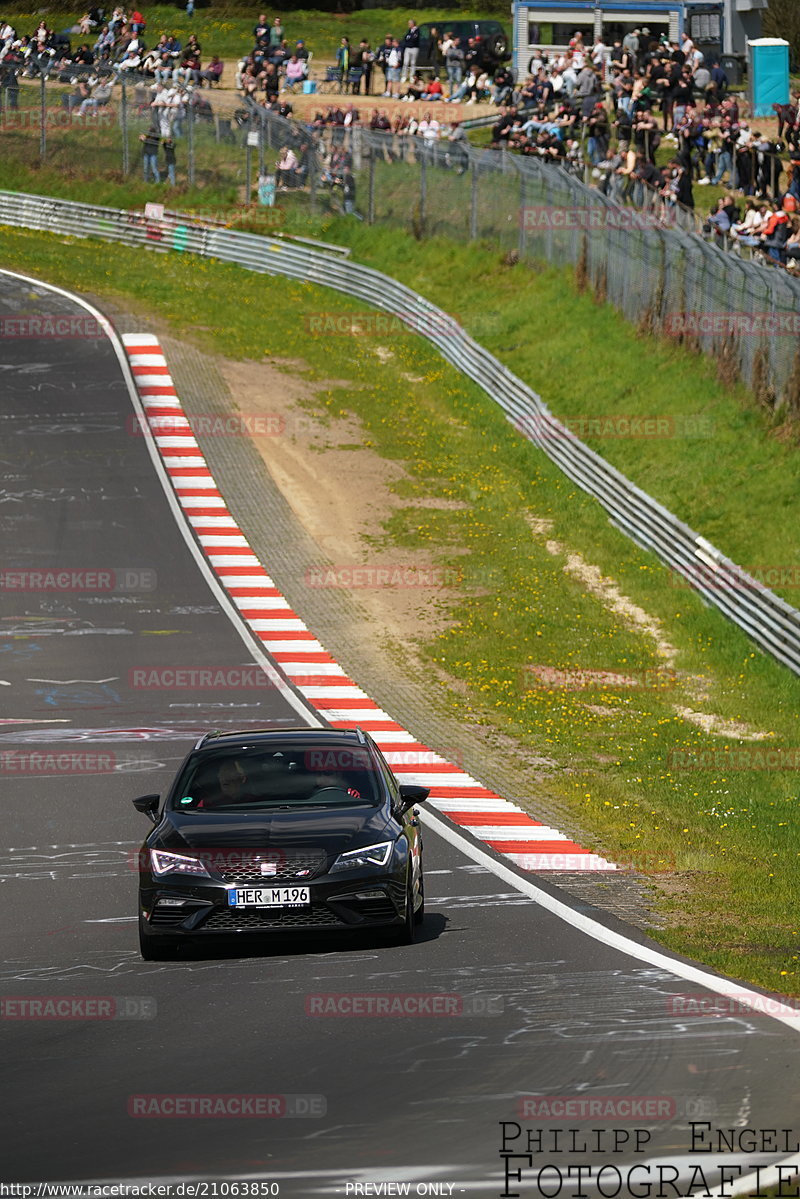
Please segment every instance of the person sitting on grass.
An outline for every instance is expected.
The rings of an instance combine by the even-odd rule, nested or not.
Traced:
[[[434,76],[429,82],[425,90],[420,99],[424,101],[438,101],[443,100],[443,90],[442,85],[438,77]]]
[[[421,99],[425,90],[425,86],[424,82],[419,74],[415,74],[408,83],[404,92],[400,97],[401,101],[417,101]]]
[[[281,90],[293,92],[296,85],[301,84],[306,77],[306,64],[295,55],[294,53],[286,64],[284,79],[284,86]]]

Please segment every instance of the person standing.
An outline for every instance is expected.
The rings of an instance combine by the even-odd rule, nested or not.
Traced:
[[[341,43],[336,53],[337,67],[342,86],[346,84],[351,60],[351,54],[349,38],[345,36],[341,38]]]
[[[420,31],[413,17],[408,19],[408,29],[403,38],[402,49],[403,54],[402,63],[402,70],[400,82],[404,82],[416,74],[416,66],[419,53],[420,39]]]
[[[361,68],[362,76],[365,85],[364,90],[364,95],[371,95],[371,84],[372,80],[373,64],[375,60],[375,55],[371,49],[369,43],[366,39],[361,39],[355,59],[355,64]],[[359,85],[360,90],[360,80]]]
[[[449,92],[451,100],[462,82],[465,62],[465,57],[458,38],[454,38],[446,52],[445,62],[449,87]]]
[[[157,183],[161,182],[158,166],[158,151],[161,139],[159,132],[153,125],[146,132],[140,135],[140,140],[143,145],[143,169],[145,182],[149,182],[149,175],[152,171],[153,180]]]
[[[167,173],[167,177],[169,185],[175,187],[176,185],[176,158],[174,141],[170,138],[166,138],[163,142],[163,146],[165,155],[165,162]]]

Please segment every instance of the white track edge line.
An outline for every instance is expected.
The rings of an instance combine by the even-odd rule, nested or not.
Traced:
[[[545,891],[528,879],[524,879],[489,854],[481,847],[464,838],[459,830],[435,816],[426,805],[420,809],[425,823],[430,825],[442,838],[460,850],[475,862],[489,869],[500,879],[535,901],[544,908],[573,927],[605,945],[724,996],[733,996],[745,1004],[752,1002],[756,1014],[776,1019],[795,1032],[800,1032],[800,1012],[787,1008],[787,1015],[759,1010],[768,996],[751,990],[742,984],[707,973],[704,969],[671,957],[667,953],[640,944],[623,934],[610,929],[593,918],[575,910],[563,901]]]
[[[289,704],[310,727],[322,727],[323,723],[316,710],[310,707],[287,683],[264,652],[261,644],[244,621],[214,574],[210,564],[197,545],[182,510],[148,426],[143,432],[143,439],[181,536],[188,548],[209,588],[247,649],[252,653]],[[82,308],[94,318],[109,339],[121,369],[134,410],[143,423],[147,421],[122,339],[107,317],[82,298],[58,286],[15,272],[0,268],[0,273],[58,294]]]

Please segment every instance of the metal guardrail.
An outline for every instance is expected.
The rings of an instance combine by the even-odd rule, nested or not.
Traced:
[[[743,570],[579,440],[555,418],[541,397],[482,347],[441,309],[399,282],[374,269],[304,246],[273,238],[197,225],[188,213],[185,225],[175,217],[149,221],[143,214],[18,193],[0,192],[0,224],[171,251],[192,253],[239,265],[251,271],[280,275],[335,289],[398,317],[437,347],[443,357],[475,382],[496,402],[521,434],[534,443],[580,488],[597,499],[608,512],[613,523],[637,544],[654,553],[765,650],[800,675],[800,613]]]

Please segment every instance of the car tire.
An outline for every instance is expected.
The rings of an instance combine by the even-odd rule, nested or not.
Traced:
[[[420,870],[419,887],[419,894],[421,902],[419,907],[414,914],[414,923],[418,926],[424,922],[425,908],[424,876]]]
[[[164,961],[174,959],[177,948],[175,940],[162,937],[155,937],[146,931],[145,923],[143,917],[139,915],[139,943],[141,956],[144,961]]]
[[[413,902],[413,884],[410,876],[406,891],[404,911],[404,921],[402,926],[394,930],[395,934],[394,940],[398,944],[408,945],[415,941],[416,933],[416,925]]]
[[[508,45],[506,37],[502,34],[496,32],[489,40],[487,47],[489,53],[493,59],[502,60],[506,58],[508,50]]]

